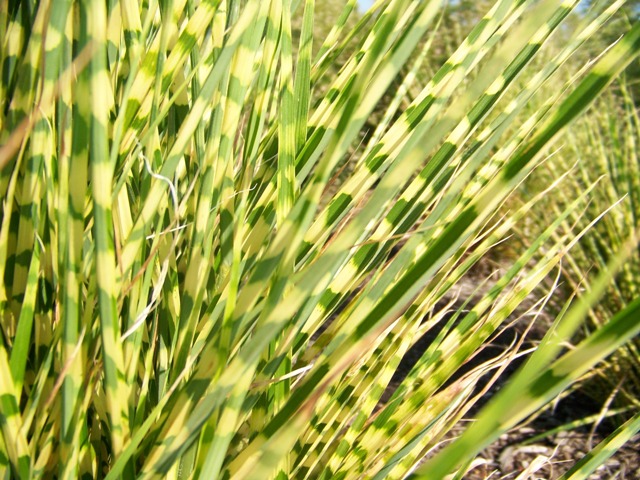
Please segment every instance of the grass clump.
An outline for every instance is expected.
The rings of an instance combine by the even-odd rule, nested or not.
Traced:
[[[511,125],[532,97],[613,13],[619,4],[592,11],[546,67],[530,73],[526,67],[567,17],[575,14],[576,2],[498,0],[456,51],[407,106],[380,119],[377,135],[366,137],[355,168],[327,200],[326,189],[350,150],[360,143],[363,125],[399,72],[436,23],[442,8],[440,1],[381,0],[356,23],[353,37],[362,39],[317,104],[310,101],[339,52],[348,16],[344,15],[316,53],[312,48],[314,0],[299,2],[304,15],[296,49],[292,41],[292,1],[183,0],[106,2],[86,0],[75,3],[19,2],[0,5],[2,79],[1,228],[0,473],[3,477],[210,478],[404,478],[475,402],[477,379],[503,367],[513,351],[450,381],[546,275],[557,266],[569,239],[552,236],[587,195],[568,205],[496,281],[451,317],[442,306],[464,274],[534,206],[530,203],[483,230],[506,197],[527,174],[557,135],[578,116],[640,51],[640,25],[636,25],[574,85],[569,83],[514,132]],[[458,470],[488,442],[551,399],[640,328],[630,320],[640,307],[634,301],[565,356],[559,342],[570,337],[628,253],[625,245],[580,304],[559,318],[553,332],[513,381],[460,440],[415,472],[417,477],[435,479]],[[440,332],[384,406],[379,403],[405,351],[436,326]],[[525,268],[543,244],[547,253],[534,269]],[[494,111],[507,91],[514,100]]]

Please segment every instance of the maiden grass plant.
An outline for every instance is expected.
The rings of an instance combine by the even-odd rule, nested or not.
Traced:
[[[325,76],[350,37],[343,14],[317,52],[312,49],[315,2],[205,0],[0,2],[2,78],[1,219],[0,468],[1,478],[82,477],[131,478],[403,478],[415,470],[416,477],[434,479],[462,470],[485,444],[545,404],[640,329],[634,318],[640,306],[634,301],[563,356],[560,343],[571,336],[628,254],[627,243],[577,305],[559,317],[552,331],[525,366],[462,437],[416,470],[416,466],[478,399],[477,382],[483,376],[496,376],[516,353],[514,348],[474,369],[455,375],[491,338],[542,279],[555,269],[573,238],[555,232],[584,201],[590,189],[565,207],[503,275],[460,304],[454,303],[456,286],[472,266],[536,205],[531,201],[498,222],[489,222],[505,198],[530,171],[555,139],[640,52],[640,25],[635,25],[619,42],[522,122],[516,121],[533,96],[625,2],[606,2],[605,8],[576,13],[577,0],[498,0],[434,77],[417,81],[419,92],[405,109],[394,101],[375,131],[360,144],[360,130],[400,71],[410,72],[401,82],[405,93],[419,71],[417,46],[427,49],[443,6],[440,1],[380,0],[356,23],[352,37],[363,39],[335,78]],[[526,67],[570,15],[581,15],[580,23],[550,62],[532,72]],[[435,339],[392,393],[388,386],[406,351],[427,333]],[[328,199],[325,190],[352,148],[358,148],[356,166]],[[294,7],[304,9],[299,45],[293,45],[290,20]],[[317,104],[311,104],[315,86],[330,81],[331,86]],[[547,254],[531,269],[530,260],[543,245]],[[344,12],[354,12],[355,0],[348,1]]]

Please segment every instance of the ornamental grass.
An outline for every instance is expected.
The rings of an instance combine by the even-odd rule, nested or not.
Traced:
[[[635,239],[623,242],[576,304],[561,313],[540,346],[459,438],[435,455],[432,451],[478,399],[480,378],[494,379],[516,355],[518,344],[475,368],[463,370],[546,276],[557,269],[566,250],[583,232],[557,235],[561,226],[588,199],[590,184],[558,212],[502,275],[480,282],[475,296],[456,303],[456,287],[472,267],[554,187],[496,221],[493,217],[509,194],[545,156],[548,148],[640,52],[640,24],[633,25],[618,42],[567,80],[559,71],[625,2],[603,2],[585,11],[576,0],[497,0],[432,78],[414,82],[423,48],[428,50],[444,6],[439,0],[379,0],[347,30],[358,4],[350,0],[325,40],[313,49],[315,1],[202,0],[42,1],[0,2],[0,144],[1,223],[0,228],[0,478],[223,478],[242,479],[441,478],[463,470],[485,445],[545,405],[589,369],[638,333],[640,302],[630,301],[570,351],[562,349],[635,247]],[[392,393],[388,386],[406,351],[427,334],[434,339]],[[531,63],[569,18],[579,19],[550,61],[532,70]],[[391,84],[404,101],[392,101],[371,134],[362,129]],[[612,450],[613,441],[596,448],[570,478],[581,478]],[[531,98],[546,84],[560,85],[542,106],[522,116]],[[356,162],[333,192],[329,188],[351,154]],[[302,9],[302,27],[294,45],[291,20],[294,9]],[[354,48],[337,74],[331,67],[348,45]],[[621,431],[626,435],[638,429],[638,418]],[[546,254],[532,266],[531,260],[542,248]],[[325,95],[317,96],[316,86],[328,84]]]

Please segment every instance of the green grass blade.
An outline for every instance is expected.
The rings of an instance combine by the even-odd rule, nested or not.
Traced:
[[[108,95],[110,89],[104,45],[106,41],[106,11],[103,3],[90,1],[85,4],[87,17],[83,19],[88,42],[95,42],[97,49],[88,68],[90,87],[93,92],[105,92],[101,95],[91,94],[88,99],[91,106],[91,117],[86,119],[90,126],[91,147],[89,151],[90,170],[94,216],[94,228],[96,255],[96,272],[102,343],[104,354],[105,390],[107,407],[109,412],[111,440],[115,452],[119,453],[129,436],[128,411],[128,388],[124,380],[124,361],[119,336],[120,330],[116,304],[116,293],[118,289],[112,225],[111,204],[111,181],[113,177],[113,166],[109,163],[108,145],[109,102],[103,95]]]
[[[640,430],[640,413],[637,413],[626,422],[618,427],[615,431],[588,453],[580,460],[568,471],[559,478],[559,480],[582,480],[586,479],[614,453],[627,442],[631,440]]]

